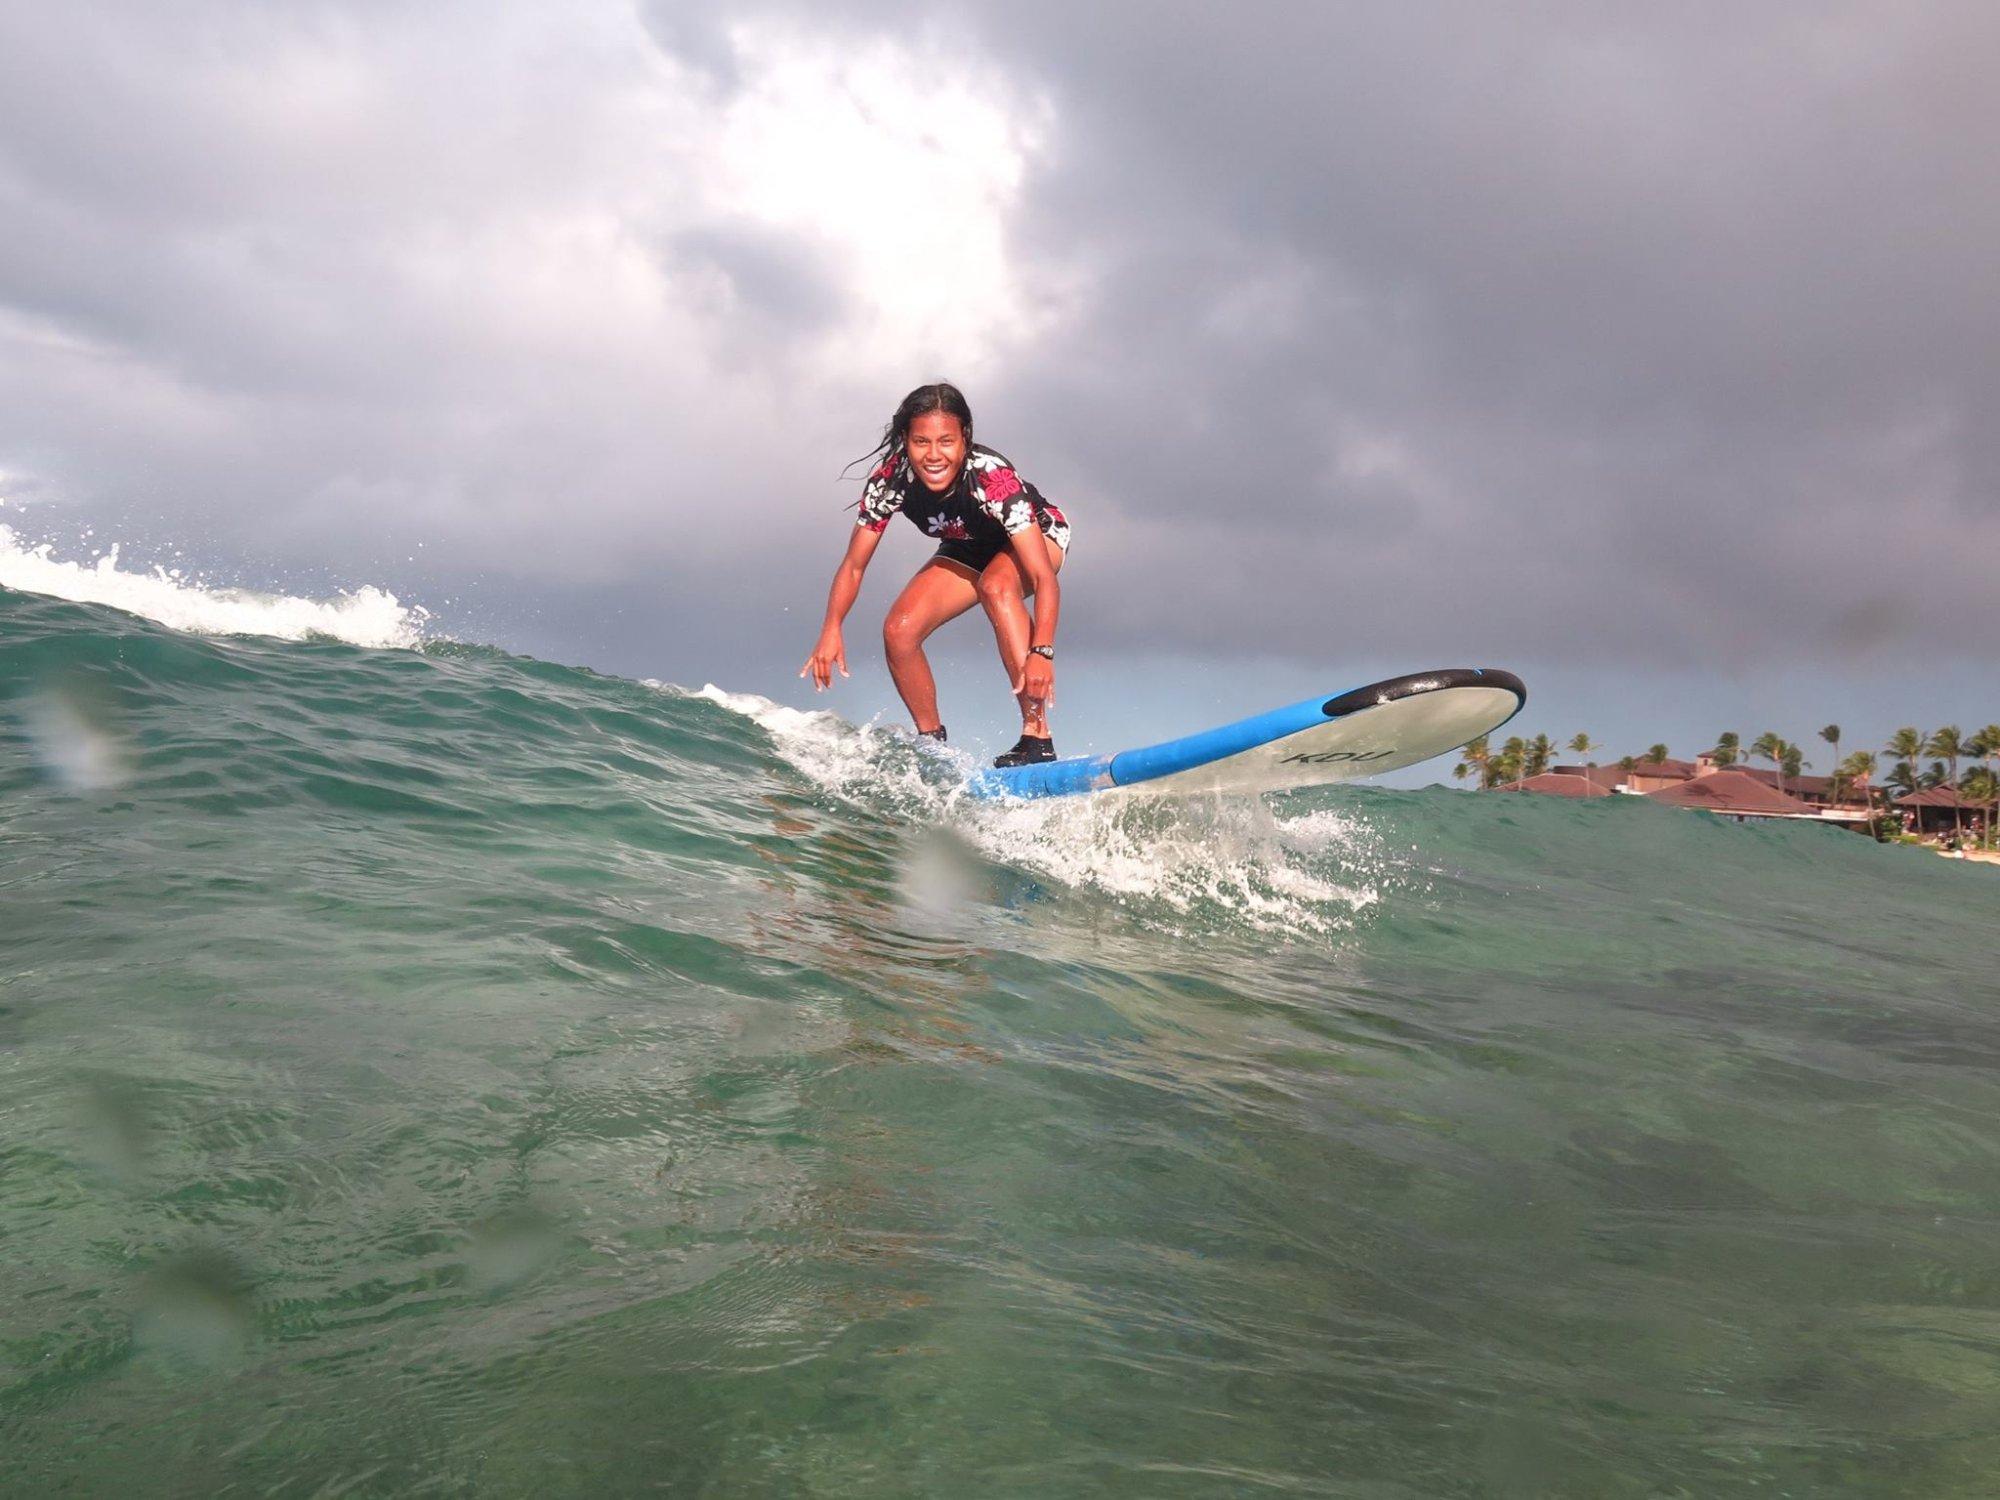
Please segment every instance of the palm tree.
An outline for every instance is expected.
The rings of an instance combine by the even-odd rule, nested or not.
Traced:
[[[2000,809],[1995,806],[1996,794],[2000,794],[2000,776],[1986,766],[1978,766],[1966,770],[1960,791],[1967,800],[1984,807],[1981,844],[1986,843],[1990,838],[1993,815]]]
[[[1537,735],[1528,745],[1526,751],[1525,776],[1530,777],[1542,774],[1546,771],[1555,748],[1546,733]]]
[[[1480,773],[1482,790],[1491,784],[1486,775],[1490,760],[1488,735],[1482,735],[1469,742],[1462,748],[1460,760],[1453,770],[1454,777],[1463,782],[1471,772]]]
[[[1984,766],[1971,767],[1965,772],[1959,789],[1966,800],[1978,804],[1991,802],[1994,798],[1996,788],[2000,788],[2000,776]]]
[[[2000,785],[2000,723],[1993,723],[1980,729],[1974,737],[1968,752],[1976,755],[1987,762],[1987,768],[1994,777],[1996,785]],[[1986,821],[1986,841],[1990,847],[1994,842],[1996,834],[1994,813],[2000,813],[2000,807],[1989,811]]]
[[[1836,806],[1843,802],[1850,791],[1856,772],[1853,763],[1855,756],[1850,756],[1835,762],[1830,773],[1829,805]]]
[[[1841,771],[1852,781],[1860,781],[1867,777],[1868,783],[1863,790],[1872,830],[1874,822],[1874,802],[1875,788],[1872,780],[1878,765],[1876,754],[1868,751],[1859,751],[1851,753],[1842,764]],[[1836,778],[1836,794],[1838,787],[1838,772]]]
[[[1804,761],[1801,747],[1794,743],[1787,741],[1782,743],[1780,784],[1779,791],[1785,792],[1784,777],[1789,776],[1795,783],[1808,763]]]
[[[1648,748],[1644,757],[1646,761],[1656,766],[1663,764],[1669,757],[1668,745],[1662,743],[1656,743]]]
[[[1830,723],[1819,730],[1819,736],[1831,746],[1832,763],[1837,777],[1840,763],[1839,744],[1841,736],[1841,727],[1836,723]]]
[[[1904,789],[1906,795],[1919,789],[1920,784],[1917,763],[1923,753],[1928,736],[1922,731],[1910,725],[1895,730],[1885,748],[1887,753],[1897,758],[1897,764],[1885,777],[1887,783]]]
[[[1707,753],[1716,766],[1722,768],[1733,766],[1740,757],[1740,738],[1735,731],[1727,731],[1718,736],[1717,744]]]
[[[1522,768],[1526,750],[1526,742],[1518,735],[1508,737],[1495,761],[1496,784],[1503,785],[1522,779]]]
[[[1952,789],[1954,794],[1953,821],[1955,842],[1962,842],[1962,811],[1957,802],[1957,764],[1960,757],[1966,753],[1964,739],[1957,725],[1948,725],[1937,730],[1928,741],[1924,753],[1943,759],[1947,764],[1944,784]]]
[[[1766,731],[1755,740],[1749,750],[1750,756],[1772,760],[1774,768],[1774,775],[1781,791],[1783,775],[1782,764],[1785,746],[1785,741],[1773,731]]]
[[[1602,748],[1599,744],[1593,742],[1587,732],[1579,732],[1568,742],[1567,749],[1584,761],[1584,776],[1587,781],[1593,781],[1592,773],[1595,763],[1588,758],[1595,749]]]

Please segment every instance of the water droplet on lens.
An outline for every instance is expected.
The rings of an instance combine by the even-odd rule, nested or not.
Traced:
[[[536,1209],[520,1208],[501,1213],[474,1230],[466,1254],[469,1284],[475,1291],[492,1292],[515,1286],[531,1278],[556,1257],[562,1243],[552,1218]]]
[[[119,726],[116,706],[108,696],[82,682],[52,682],[26,701],[27,731],[32,752],[43,771],[66,790],[79,793],[109,790],[123,784],[131,774],[131,753],[127,738]]]
[[[254,1308],[250,1277],[242,1265],[230,1254],[212,1246],[189,1250],[156,1268],[142,1286],[135,1322],[135,1342],[141,1349],[156,1352],[174,1360],[205,1366],[223,1365],[244,1355],[254,1335]]]

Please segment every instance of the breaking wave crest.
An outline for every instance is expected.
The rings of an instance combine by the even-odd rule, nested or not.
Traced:
[[[385,590],[369,585],[324,600],[220,586],[207,582],[199,574],[160,566],[140,573],[123,566],[115,544],[87,561],[59,559],[50,543],[29,544],[7,525],[0,524],[0,588],[112,607],[177,630],[213,635],[263,635],[288,640],[322,637],[361,646],[392,648],[418,646],[427,636],[430,614],[422,606],[407,605]]]

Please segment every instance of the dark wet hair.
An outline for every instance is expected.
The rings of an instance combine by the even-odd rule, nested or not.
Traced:
[[[963,393],[952,384],[939,382],[918,387],[904,397],[887,425],[878,444],[868,453],[847,466],[850,471],[857,464],[871,468],[905,445],[911,425],[917,417],[939,411],[956,417],[960,423],[964,440],[969,448],[973,439],[973,417]]]

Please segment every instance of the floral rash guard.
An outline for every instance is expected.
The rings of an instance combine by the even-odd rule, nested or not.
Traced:
[[[1037,524],[1050,543],[1067,551],[1071,530],[1063,512],[1020,476],[1006,458],[994,450],[973,443],[954,485],[941,494],[930,491],[916,476],[901,446],[894,450],[870,474],[860,500],[857,525],[880,533],[899,510],[921,529],[944,544],[939,550],[959,560],[975,559],[982,553],[988,561],[1006,547],[1007,538]]]

